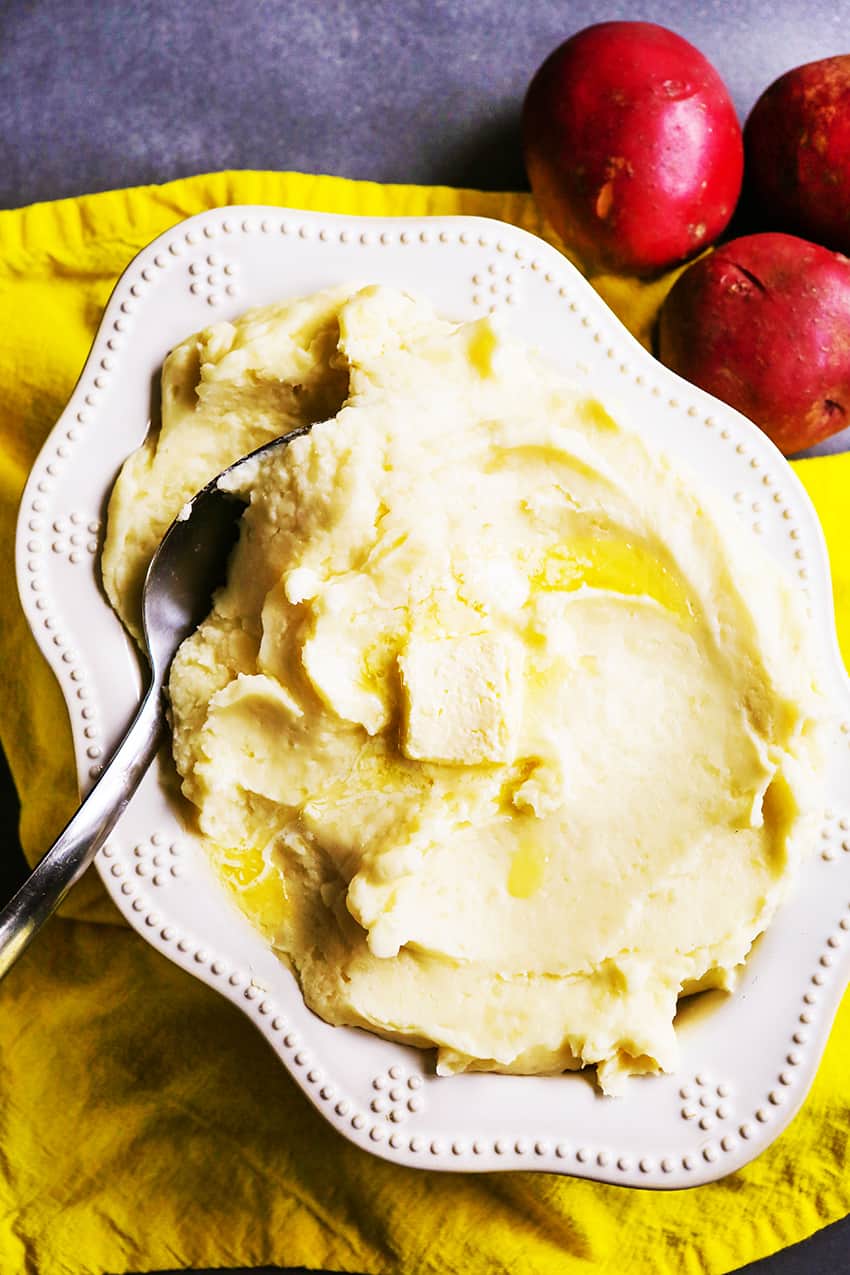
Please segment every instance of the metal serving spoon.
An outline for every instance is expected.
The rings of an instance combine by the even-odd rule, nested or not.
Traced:
[[[309,424],[271,441],[228,467],[189,501],[166,532],[147,570],[142,597],[143,648],[150,664],[151,679],[132,723],[91,791],[58,838],[0,914],[0,978],[5,974],[90,864],[127,805],[158,749],[164,723],[163,688],[176,650],[208,614],[213,593],[224,579],[227,560],[236,540],[245,498],[220,481],[259,456],[284,446],[313,428]]]

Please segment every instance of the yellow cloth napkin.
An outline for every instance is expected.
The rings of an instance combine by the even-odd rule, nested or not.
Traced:
[[[255,1029],[230,1004],[162,958],[125,926],[91,923],[119,920],[93,873],[78,887],[69,909],[78,920],[54,920],[0,986],[0,1271],[52,1275],[96,1275],[163,1268],[278,1263],[373,1273],[567,1275],[591,1269],[604,1275],[723,1273],[803,1237],[850,1210],[850,1090],[845,1061],[850,1051],[850,1003],[841,1008],[812,1093],[790,1129],[752,1165],[721,1182],[681,1193],[652,1193],[536,1174],[446,1175],[400,1168],[371,1157],[343,1140],[309,1106]],[[47,846],[77,802],[69,738],[61,696],[27,632],[13,586],[13,534],[18,500],[29,466],[73,387],[113,282],[138,248],[184,216],[224,203],[260,203],[367,214],[475,213],[541,230],[529,196],[376,185],[288,174],[237,172],[0,213],[0,556],[6,577],[0,597],[0,730],[23,801],[22,837],[33,860]],[[850,547],[843,537],[850,484],[850,454],[796,466],[818,508],[830,544],[845,658],[850,656]],[[669,280],[648,287],[610,277],[593,281],[643,340]]]

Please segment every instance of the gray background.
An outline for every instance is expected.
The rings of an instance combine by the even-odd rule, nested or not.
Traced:
[[[475,186],[487,189],[526,188],[519,144],[519,113],[524,89],[537,66],[555,45],[590,22],[621,18],[658,21],[691,39],[720,70],[743,118],[762,89],[780,73],[805,61],[850,50],[850,0],[774,0],[605,4],[602,0],[472,0],[466,4],[445,0],[315,0],[308,4],[252,0],[0,0],[0,208],[224,168],[295,169],[377,180]],[[761,1275],[819,1275],[850,1270],[850,1222],[844,1221],[793,1249],[746,1270]],[[0,768],[0,810],[9,851],[0,858],[0,894],[9,894],[24,868],[14,845],[16,805],[8,775]],[[850,447],[849,430],[836,445]]]
[[[222,168],[302,169],[376,180],[471,185],[489,189],[525,187],[518,141],[519,108],[529,79],[549,50],[589,22],[619,18],[654,20],[691,39],[720,70],[743,117],[762,89],[779,73],[800,62],[850,49],[848,6],[839,0],[756,0],[691,4],[687,1],[606,3],[602,0],[372,0],[313,0],[308,4],[278,0],[101,0],[0,0],[0,135],[8,147],[0,170],[0,205],[8,206]]]

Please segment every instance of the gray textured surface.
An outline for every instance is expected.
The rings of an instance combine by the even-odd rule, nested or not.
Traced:
[[[0,207],[222,168],[304,169],[378,180],[516,187],[524,181],[517,143],[518,112],[525,86],[541,59],[566,36],[590,22],[622,16],[662,22],[693,40],[721,71],[742,115],[769,81],[791,65],[845,49],[848,5],[820,0],[804,8],[797,0],[736,0],[689,4],[686,0],[605,3],[601,0],[469,0],[316,0],[312,3],[274,0],[0,0],[0,138],[5,150],[0,167]]]
[[[518,139],[519,109],[526,84],[539,63],[556,44],[590,22],[627,17],[661,22],[689,38],[712,60],[727,82],[742,118],[766,84],[792,65],[850,49],[850,5],[844,0],[735,0],[693,4],[680,0],[604,4],[603,0],[469,0],[315,0],[310,4],[277,0],[0,0],[0,208],[223,168],[295,169],[379,180],[510,188],[525,186]],[[850,1223],[845,1222],[768,1261],[746,1269],[754,1275],[823,1275],[850,1271]],[[0,808],[10,826],[13,803],[0,767]],[[17,868],[8,860],[0,882],[8,893]]]

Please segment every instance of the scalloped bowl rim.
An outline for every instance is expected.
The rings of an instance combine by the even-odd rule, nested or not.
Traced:
[[[340,1132],[360,1146],[397,1163],[443,1170],[537,1169],[645,1188],[688,1187],[715,1179],[746,1164],[780,1133],[806,1096],[850,970],[850,904],[834,905],[839,876],[850,896],[850,782],[850,689],[837,644],[825,542],[814,509],[783,457],[751,422],[665,369],[631,336],[578,271],[555,248],[513,225],[476,217],[360,217],[260,206],[219,207],[176,224],[139,252],[116,284],[76,387],[34,464],[22,497],[15,550],[19,593],[33,635],[60,684],[68,708],[81,787],[85,790],[127,725],[142,682],[135,652],[99,589],[96,552],[104,504],[120,460],[140,442],[147,424],[150,381],[171,344],[216,318],[332,283],[386,282],[428,294],[450,317],[467,318],[496,307],[514,315],[518,333],[571,365],[574,376],[681,460],[700,469],[804,588],[816,614],[827,688],[837,708],[829,781],[832,806],[794,895],[750,956],[738,990],[682,1031],[683,1065],[676,1075],[632,1081],[624,1099],[601,1100],[583,1077],[434,1076],[426,1053],[354,1029],[329,1027],[304,1007],[294,978],[235,907],[184,825],[166,757],[159,757],[95,863],[123,917],[156,949],[241,1007],[261,1030],[309,1099]]]

